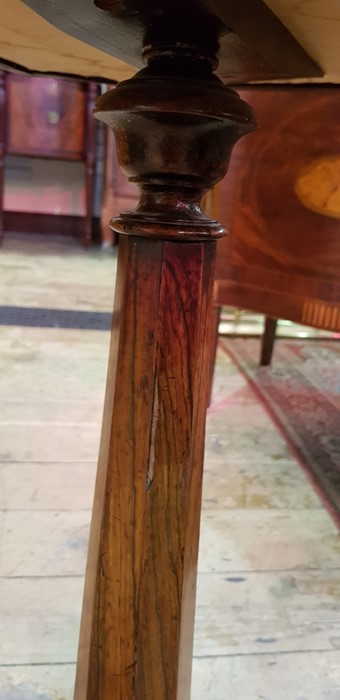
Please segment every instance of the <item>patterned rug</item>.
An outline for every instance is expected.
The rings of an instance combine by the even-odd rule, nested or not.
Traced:
[[[340,342],[317,340],[309,341],[276,339],[272,367],[259,367],[260,343],[259,339],[231,338],[221,338],[219,346],[228,353],[247,377],[260,396],[284,434],[303,466],[311,477],[325,503],[336,517],[340,520]]]

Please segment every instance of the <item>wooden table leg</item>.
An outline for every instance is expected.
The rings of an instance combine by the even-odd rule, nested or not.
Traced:
[[[97,115],[112,126],[116,134],[118,157],[124,170],[141,189],[139,208],[114,220],[113,226],[121,235],[106,400],[85,589],[76,684],[76,700],[189,700],[190,687],[205,421],[209,373],[215,240],[224,230],[202,213],[199,203],[204,192],[225,174],[232,143],[254,126],[252,111],[211,73],[210,62],[192,49],[170,55],[168,45],[164,53],[148,51],[149,65],[134,78],[101,97],[97,103]]]
[[[260,362],[261,366],[269,366],[271,363],[274,347],[276,335],[277,319],[266,316],[265,319],[265,325],[263,334],[262,338]]]

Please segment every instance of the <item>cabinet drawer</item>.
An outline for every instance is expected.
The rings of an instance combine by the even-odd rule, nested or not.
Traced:
[[[86,89],[85,84],[61,79],[9,75],[7,79],[8,111],[8,153],[16,154],[76,160],[84,159],[85,141],[85,127]]]

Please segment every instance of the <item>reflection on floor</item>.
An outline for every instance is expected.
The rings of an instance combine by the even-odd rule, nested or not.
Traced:
[[[222,354],[218,356],[213,401],[208,414],[192,700],[340,700],[340,545],[336,529],[263,406],[232,363]],[[0,700],[71,700],[88,532],[100,429],[109,338],[105,331],[17,327],[0,328],[0,505],[1,509],[0,580]],[[0,255],[2,304],[106,311],[111,308],[116,257],[83,251],[68,243],[34,239],[24,245],[16,238],[7,243]]]

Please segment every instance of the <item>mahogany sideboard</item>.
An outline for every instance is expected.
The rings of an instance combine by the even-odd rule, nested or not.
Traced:
[[[8,223],[10,213],[5,212],[3,206],[5,167],[5,155],[16,155],[59,160],[84,162],[85,196],[85,210],[79,233],[80,239],[85,246],[90,244],[92,237],[93,185],[95,147],[95,130],[92,114],[94,103],[98,92],[95,83],[51,77],[30,76],[1,72],[0,77],[0,240],[3,236],[6,220]],[[48,224],[54,233],[63,232],[66,217],[50,215],[47,217],[26,213],[24,221],[25,226],[40,226],[39,220],[48,218]],[[77,230],[78,217],[72,217],[71,226],[72,230]],[[11,219],[18,220],[18,216],[11,212]]]
[[[310,87],[299,88],[256,88],[239,91],[242,98],[250,102],[256,111],[260,129],[238,143],[234,150],[228,175],[217,187],[214,209],[214,213],[228,229],[228,235],[218,243],[215,278],[215,302],[255,310],[265,314],[335,331],[340,331],[340,91],[337,87]]]
[[[214,214],[227,228],[229,234],[218,242],[214,289],[215,318],[214,325],[217,333],[220,306],[227,305],[259,312],[267,316],[261,359],[263,364],[269,363],[275,334],[275,320],[281,318],[318,328],[340,332],[340,87],[310,86],[285,88],[255,87],[240,91],[242,98],[250,102],[256,111],[260,127],[258,131],[239,142],[233,152],[228,175],[215,189],[213,207]]]

